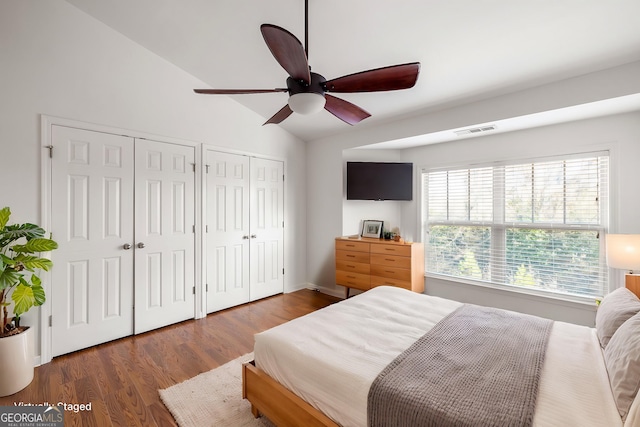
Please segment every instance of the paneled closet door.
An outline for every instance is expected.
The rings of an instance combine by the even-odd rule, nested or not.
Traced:
[[[249,245],[250,241],[249,226],[249,206],[250,160],[248,156],[226,153],[207,149],[206,154],[207,173],[206,178],[206,196],[205,201],[207,233],[205,234],[206,256],[205,260],[207,284],[207,313],[249,302]]]
[[[52,323],[52,355],[56,356],[129,335],[133,333],[133,251],[129,245],[133,245],[133,140],[127,137],[52,125],[52,190],[51,197],[53,238],[59,243],[59,249],[52,252],[51,292],[46,296],[51,303]]]
[[[136,139],[135,147],[135,324],[134,330],[136,334],[195,317],[195,308],[195,172],[193,166],[195,162],[195,148],[147,140]]]
[[[284,162],[251,157],[250,238],[251,242],[250,247],[250,297],[251,301],[280,293],[284,291],[284,272],[283,268],[284,248]]]

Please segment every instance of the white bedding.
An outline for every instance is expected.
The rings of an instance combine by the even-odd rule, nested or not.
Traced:
[[[398,288],[383,286],[255,335],[255,361],[257,366],[279,382],[344,427],[363,427],[367,425],[367,395],[371,384],[384,367],[449,313],[462,305],[458,302],[415,293]],[[571,426],[616,427],[623,426],[612,395],[601,350],[594,329],[555,321],[550,337],[540,385],[534,421],[536,427],[564,427]],[[624,427],[636,426],[639,419],[633,408]],[[638,406],[638,398],[633,406]]]

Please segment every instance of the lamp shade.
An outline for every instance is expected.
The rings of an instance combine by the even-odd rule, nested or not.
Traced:
[[[325,97],[321,94],[310,92],[305,93],[297,93],[290,96],[288,102],[290,108],[294,112],[305,115],[318,112],[324,108],[326,102]]]
[[[632,234],[608,234],[606,237],[606,253],[607,265],[612,268],[630,270],[640,270],[640,235]]]

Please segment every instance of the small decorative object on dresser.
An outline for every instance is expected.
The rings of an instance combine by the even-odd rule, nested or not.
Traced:
[[[363,220],[362,237],[373,238],[380,238],[382,233],[383,227],[383,221],[379,220]]]
[[[401,239],[400,231],[398,227],[394,227],[391,231],[392,237],[394,241],[399,242],[403,239]]]
[[[418,242],[409,243],[384,240],[361,239],[357,240],[344,237],[337,237],[335,243],[336,277],[336,284],[347,287],[347,298],[351,288],[365,291],[376,286],[385,285],[399,287],[421,293],[424,291],[424,247],[422,243]]]

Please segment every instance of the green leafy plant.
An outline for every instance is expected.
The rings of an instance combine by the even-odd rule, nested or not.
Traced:
[[[40,270],[48,271],[54,265],[49,259],[40,257],[39,253],[46,252],[56,249],[58,245],[55,241],[45,237],[45,230],[36,225],[28,223],[7,225],[12,211],[7,207],[0,210],[0,322],[0,338],[20,332],[19,324],[20,316],[25,313],[33,307],[42,305],[46,299],[41,280],[36,273]],[[13,304],[12,310],[13,316],[9,317],[9,308]]]

